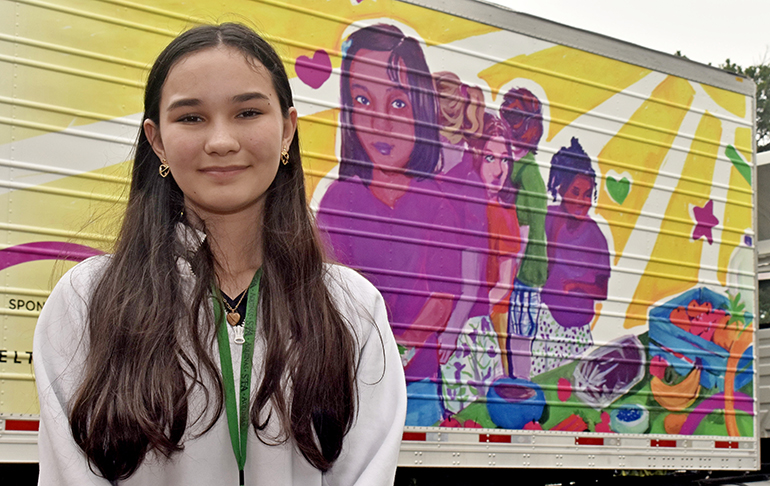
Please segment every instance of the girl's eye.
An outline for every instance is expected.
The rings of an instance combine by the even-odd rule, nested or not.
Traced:
[[[355,100],[356,102],[365,106],[369,106],[371,104],[370,103],[369,99],[362,95],[359,95],[355,97]]]
[[[493,155],[489,154],[485,156],[485,158],[486,162],[491,163],[493,163],[495,159],[495,158]]]
[[[258,116],[262,113],[257,110],[249,109],[239,113],[238,117],[243,118],[250,118]]]
[[[179,122],[186,123],[193,123],[201,121],[201,117],[197,115],[184,115],[178,119]]]
[[[393,100],[391,104],[394,108],[398,109],[402,109],[406,107],[407,106],[406,102],[400,99],[395,99],[397,100]]]

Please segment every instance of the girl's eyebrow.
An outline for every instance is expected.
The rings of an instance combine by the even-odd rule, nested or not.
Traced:
[[[199,106],[203,103],[200,99],[194,98],[185,98],[174,101],[170,104],[167,109],[169,112],[181,107],[194,107]],[[258,100],[268,100],[268,98],[265,94],[258,92],[250,92],[241,94],[232,97],[232,103],[241,103],[257,99]]]
[[[202,103],[200,99],[190,98],[180,99],[175,101],[168,106],[167,111],[172,111],[178,108],[183,107],[193,107],[198,106]]]
[[[368,88],[365,86],[357,83],[353,83],[352,85],[351,83],[351,89],[352,89],[356,88],[361,89],[367,92],[369,92]]]
[[[256,100],[269,100],[269,98],[264,94],[260,92],[250,92],[241,94],[232,97],[232,101],[235,103],[242,103],[247,101]]]

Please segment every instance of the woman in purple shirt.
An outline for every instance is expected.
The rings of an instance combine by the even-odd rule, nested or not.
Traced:
[[[598,225],[588,214],[595,196],[596,187],[595,176],[590,157],[584,152],[577,139],[573,137],[570,147],[563,147],[552,157],[548,188],[555,201],[559,199],[561,204],[549,206],[546,221],[546,233],[548,244],[548,277],[542,291],[542,302],[546,305],[539,317],[537,336],[532,344],[532,376],[536,375],[562,365],[580,355],[592,345],[591,324],[595,315],[595,301],[606,300],[610,273],[609,251],[606,239]]]
[[[382,293],[388,307],[392,328],[401,348],[409,395],[407,425],[432,425],[444,417],[438,386],[437,335],[445,328],[459,292],[458,281],[460,258],[450,229],[457,227],[455,216],[433,178],[439,159],[436,95],[432,80],[419,43],[391,25],[379,24],[356,31],[344,42],[341,83],[341,157],[338,180],[331,184],[321,201],[318,213],[318,225],[324,230],[336,259],[363,272]]]

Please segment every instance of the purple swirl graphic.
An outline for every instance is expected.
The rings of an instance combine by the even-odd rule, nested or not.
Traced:
[[[33,261],[55,259],[73,261],[81,261],[93,256],[101,254],[104,252],[88,246],[63,242],[48,241],[46,242],[36,242],[17,245],[0,250],[0,270],[8,268],[16,265]]]

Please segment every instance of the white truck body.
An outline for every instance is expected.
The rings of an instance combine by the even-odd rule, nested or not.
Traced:
[[[754,82],[718,69],[474,0],[384,0],[196,1],[191,4],[165,0],[0,0],[0,235],[0,415],[0,462],[36,462],[37,411],[31,351],[35,320],[56,278],[76,261],[96,252],[109,251],[126,197],[131,151],[141,118],[141,99],[148,66],[173,36],[196,23],[229,20],[252,22],[275,44],[288,69],[297,105],[309,197],[332,244],[344,235],[351,251],[335,255],[376,282],[391,307],[409,383],[411,412],[427,402],[440,418],[413,418],[403,437],[399,465],[420,467],[662,469],[759,469],[760,422],[756,268]],[[353,116],[346,139],[341,85],[348,82],[342,57],[351,47],[350,35],[386,23],[415,41],[433,79],[432,112],[408,112],[408,138],[380,131],[389,156],[405,139],[408,147],[439,143],[438,156],[418,178],[432,207],[407,209],[403,220],[378,219],[371,206],[377,188],[348,175],[340,162],[362,127]],[[542,127],[530,177],[541,178],[540,192],[512,182],[521,163],[513,151],[503,163],[508,172],[496,181],[519,201],[524,194],[544,201],[544,210],[513,206],[479,168],[484,114],[502,119],[507,95],[523,88],[539,102]],[[571,217],[564,193],[575,181],[548,190],[557,155],[575,139],[590,161],[588,213]],[[514,278],[527,260],[539,263],[550,280],[529,287],[541,304],[525,348],[518,346]],[[412,299],[403,309],[436,296],[443,282],[453,289],[447,318],[434,328],[421,326],[396,305],[399,292]],[[399,255],[383,253],[380,261],[355,258],[362,238],[373,239],[372,248],[401,249],[413,245],[416,260],[441,254],[441,274],[431,274],[425,261],[395,263]],[[533,260],[525,250],[544,223],[548,252]],[[363,195],[342,212],[332,204],[334,190]],[[573,322],[558,310],[576,301],[590,319]],[[406,226],[434,228],[406,242],[392,236]],[[413,105],[416,88],[397,74],[395,83]],[[466,103],[458,126],[448,119],[452,102]],[[463,215],[474,203],[483,216],[475,227]],[[441,357],[443,334],[452,335],[449,359]],[[438,86],[440,78],[457,80],[453,95]],[[387,122],[407,123],[403,115],[374,115]],[[365,219],[377,223],[363,235],[355,233]],[[396,289],[386,277],[396,274],[407,283]],[[558,216],[577,229],[559,233]],[[446,224],[424,213],[454,214]],[[592,245],[569,253],[571,239]],[[598,286],[569,301],[572,289]],[[364,149],[366,162],[377,167],[377,154]],[[448,166],[471,168],[453,179]],[[428,127],[424,140],[414,127]],[[492,296],[495,286],[507,296]]]

